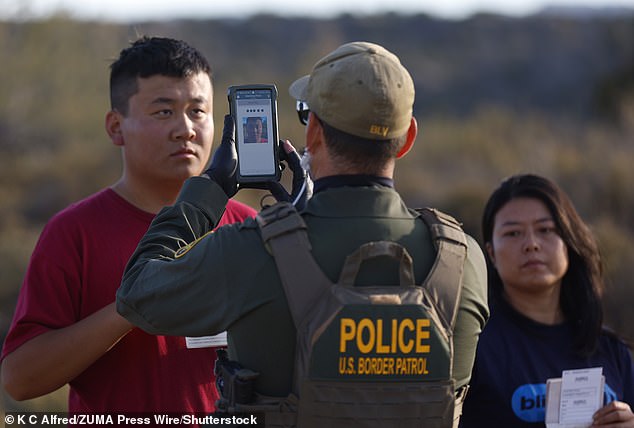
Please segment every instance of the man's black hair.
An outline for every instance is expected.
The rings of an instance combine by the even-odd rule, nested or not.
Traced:
[[[110,96],[111,108],[123,114],[127,114],[129,98],[138,91],[138,85],[137,78],[145,78],[157,75],[180,78],[188,77],[201,72],[207,73],[211,79],[212,75],[211,68],[207,60],[200,52],[183,41],[169,38],[143,36],[121,51],[118,59],[111,64],[110,85]]]

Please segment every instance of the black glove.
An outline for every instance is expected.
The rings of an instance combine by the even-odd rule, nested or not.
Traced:
[[[308,200],[312,195],[313,184],[308,173],[301,167],[301,158],[291,143],[288,141],[280,141],[279,148],[279,157],[281,161],[285,161],[288,165],[293,175],[292,182],[292,189],[290,195],[279,182],[268,182],[268,189],[277,201],[283,201],[290,202],[300,211],[304,208]]]
[[[234,121],[231,115],[225,115],[222,137],[220,145],[214,154],[210,167],[206,170],[204,174],[217,183],[223,190],[229,199],[238,192],[237,173],[237,154],[235,144],[235,126]]]

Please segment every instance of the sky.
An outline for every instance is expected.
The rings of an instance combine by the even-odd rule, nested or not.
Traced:
[[[547,6],[579,6],[595,8],[610,6],[634,8],[634,0],[302,0],[129,0],[0,0],[0,19],[42,18],[56,12],[63,11],[73,18],[122,22],[143,20],[183,18],[201,18],[208,19],[230,17],[242,17],[257,13],[270,13],[283,16],[309,16],[319,18],[329,18],[344,13],[364,15],[391,12],[407,14],[418,13],[426,13],[440,18],[461,19],[478,12],[492,12],[512,16],[521,16],[537,12]]]

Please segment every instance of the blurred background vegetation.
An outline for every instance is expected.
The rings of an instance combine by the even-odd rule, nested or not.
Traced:
[[[6,335],[28,259],[43,225],[57,210],[114,182],[120,174],[120,155],[102,128],[108,106],[108,66],[122,48],[142,34],[183,38],[207,55],[215,72],[215,119],[218,127],[227,111],[226,88],[230,83],[276,83],[280,93],[280,135],[303,148],[303,128],[297,120],[287,87],[296,77],[308,73],[317,59],[344,42],[363,39],[381,44],[396,53],[414,77],[417,93],[415,112],[421,132],[415,147],[397,166],[396,185],[410,206],[434,206],[458,216],[467,231],[480,240],[479,223],[484,201],[501,179],[512,174],[531,171],[554,179],[568,193],[597,236],[605,258],[608,289],[605,304],[607,324],[627,338],[634,338],[633,302],[634,250],[634,15],[583,15],[545,13],[521,18],[483,14],[460,20],[443,20],[424,15],[341,16],[330,20],[294,19],[263,15],[241,20],[183,20],[129,24],[76,21],[62,14],[41,21],[0,23],[0,340]],[[19,404],[3,395],[0,410],[65,410],[65,390]],[[261,194],[244,190],[237,197],[257,208]]]

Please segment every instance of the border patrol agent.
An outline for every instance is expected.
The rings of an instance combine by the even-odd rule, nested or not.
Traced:
[[[394,163],[413,146],[418,126],[413,116],[414,86],[410,75],[394,54],[373,43],[355,42],[341,46],[317,62],[311,73],[291,84],[290,92],[298,101],[300,118],[306,125],[307,166],[314,181],[314,194],[299,213],[290,203],[279,203],[263,210],[257,218],[214,230],[228,199],[237,192],[232,120],[225,118],[223,141],[205,175],[188,179],[175,205],[164,209],[155,220],[129,262],[117,298],[117,310],[134,324],[154,334],[201,336],[228,331],[228,353],[215,362],[222,396],[217,407],[228,412],[265,412],[267,426],[378,426],[410,426],[457,427],[461,405],[471,373],[478,337],[488,318],[485,261],[477,242],[463,233],[455,219],[434,210],[415,211],[407,208],[393,186]],[[283,145],[296,183],[303,182],[297,154],[288,141]]]

